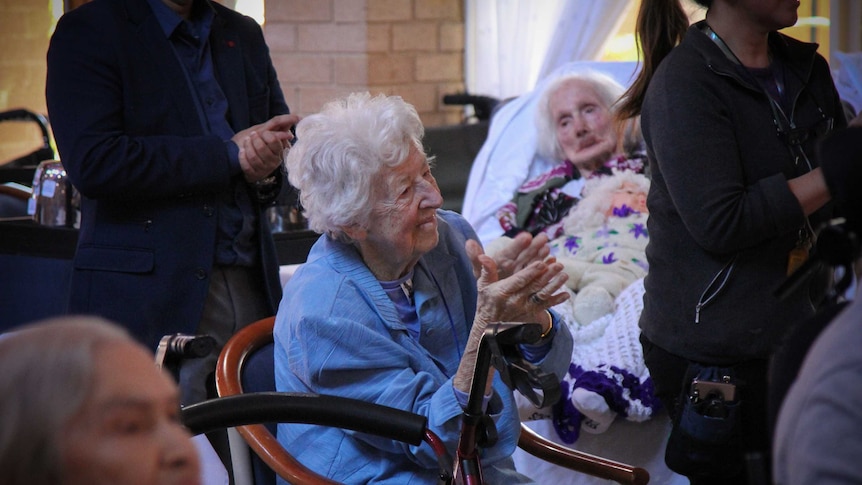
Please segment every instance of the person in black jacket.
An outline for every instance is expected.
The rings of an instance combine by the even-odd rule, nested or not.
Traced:
[[[282,161],[298,117],[289,113],[260,26],[253,20],[209,0],[95,0],[66,13],[58,22],[47,53],[47,105],[61,159],[72,183],[82,193],[80,233],[71,284],[69,312],[100,315],[124,325],[141,343],[154,350],[164,334],[197,333],[213,335],[219,347],[240,327],[275,313],[281,292],[275,248],[263,210],[276,199],[283,184]],[[187,360],[179,370],[184,404],[190,404],[214,395],[208,388],[218,352],[204,359]]]
[[[708,8],[705,20],[691,26],[678,0],[643,0],[636,28],[644,51],[643,69],[633,84],[620,111],[625,118],[640,115],[653,182],[648,197],[650,242],[646,250],[650,271],[645,280],[644,308],[640,320],[645,360],[659,395],[676,420],[665,458],[671,468],[689,477],[692,483],[746,483],[745,453],[766,454],[769,444],[766,422],[766,371],[768,358],[790,325],[813,314],[816,306],[810,295],[821,291],[822,278],[813,278],[782,300],[773,293],[810,249],[813,231],[830,217],[829,195],[813,149],[819,137],[846,123],[827,63],[814,45],[801,42],[776,32],[796,23],[798,3],[794,0],[697,0],[698,4]],[[679,426],[683,410],[688,418],[712,414],[726,417],[728,436]],[[702,383],[690,389],[693,377],[709,378],[730,383],[729,387]],[[692,405],[713,407],[690,410]]]

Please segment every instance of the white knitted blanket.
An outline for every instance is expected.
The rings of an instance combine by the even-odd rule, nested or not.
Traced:
[[[614,411],[607,414],[610,422],[619,414],[629,421],[638,422],[650,419],[658,403],[653,395],[649,373],[645,366],[640,342],[638,321],[643,307],[644,279],[639,279],[627,287],[616,299],[614,312],[583,326],[574,320],[569,301],[553,308],[562,316],[573,336],[574,342],[570,371],[563,380],[563,396],[571,402],[573,391],[584,387],[604,398],[608,406]],[[537,410],[531,406],[527,400],[518,397],[522,420],[552,418],[559,422],[562,414],[575,412],[571,405]],[[602,432],[610,425],[608,421],[597,430],[596,423],[590,423],[592,429],[585,425],[584,429],[593,432]],[[569,427],[575,426],[571,416],[566,416]],[[601,390],[595,390],[597,381],[601,384]],[[576,416],[589,422],[591,418]],[[577,431],[572,430],[573,434],[577,437]],[[575,403],[576,408],[583,403]]]
[[[614,312],[585,325],[580,325],[571,314],[570,300],[554,307],[554,310],[561,314],[566,322],[574,340],[572,355],[572,362],[586,369],[593,369],[603,365],[612,365],[620,367],[638,376],[648,377],[648,372],[644,366],[642,349],[639,340],[640,331],[638,322],[643,306],[644,285],[642,277],[625,288],[615,300]]]

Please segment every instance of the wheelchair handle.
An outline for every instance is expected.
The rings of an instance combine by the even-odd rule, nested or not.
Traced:
[[[415,445],[421,444],[425,438],[427,418],[410,412],[349,398],[313,394],[272,392],[257,392],[212,399],[187,406],[182,409],[182,421],[192,434],[199,434],[219,429],[262,423],[300,423],[336,427],[375,435]]]

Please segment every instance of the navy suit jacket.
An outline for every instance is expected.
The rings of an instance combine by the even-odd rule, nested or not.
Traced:
[[[79,242],[74,261],[69,312],[101,315],[125,325],[139,340],[154,349],[163,334],[194,332],[199,324],[215,256],[217,194],[229,190],[231,178],[243,176],[237,166],[229,160],[228,142],[204,133],[184,71],[146,0],[95,0],[65,14],[59,21],[48,50],[47,107],[61,159],[73,184],[82,195],[82,213]],[[236,132],[288,111],[260,26],[254,20],[211,2],[216,12],[210,38],[215,74],[229,102],[229,122]],[[258,230],[262,268],[273,315],[281,296],[275,250],[268,224],[261,216]],[[259,201],[253,192],[252,198],[261,215],[267,200]]]

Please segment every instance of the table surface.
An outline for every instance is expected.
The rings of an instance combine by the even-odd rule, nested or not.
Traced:
[[[0,254],[15,255],[61,259],[73,259],[78,236],[78,229],[38,225],[29,218],[12,218],[0,221]],[[311,247],[318,238],[319,234],[306,229],[273,233],[279,265],[298,264],[304,262]]]
[[[28,218],[0,219],[0,333],[21,324],[40,319],[65,314],[72,271],[72,262],[78,238],[78,229],[42,226]],[[320,235],[309,230],[294,230],[273,234],[279,262],[282,268],[291,268],[306,261],[309,250]]]

